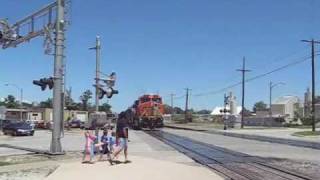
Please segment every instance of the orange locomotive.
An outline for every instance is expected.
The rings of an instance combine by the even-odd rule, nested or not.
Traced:
[[[149,128],[152,129],[156,127],[156,128],[163,127],[163,122],[164,106],[162,102],[162,98],[158,95],[155,95],[147,94],[142,96],[137,100],[136,100],[134,104],[129,111],[130,114],[129,123],[133,129]]]

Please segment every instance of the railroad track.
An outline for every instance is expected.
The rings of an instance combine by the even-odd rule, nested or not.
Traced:
[[[226,179],[233,180],[313,180],[313,178],[307,176],[300,173],[291,171],[287,169],[269,164],[266,159],[238,152],[215,146],[214,145],[205,143],[188,138],[161,131],[144,131],[148,134],[173,147],[179,151],[185,154],[199,163],[206,166],[221,175]]]

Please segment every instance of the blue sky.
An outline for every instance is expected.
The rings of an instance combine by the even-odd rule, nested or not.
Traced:
[[[192,89],[192,94],[216,90],[237,82],[241,80],[240,73],[234,70],[241,67],[242,57],[246,55],[247,63],[247,68],[253,70],[246,76],[249,78],[310,55],[310,45],[300,42],[301,39],[320,38],[320,1],[314,0],[268,0],[261,1],[241,0],[102,0],[72,0],[71,23],[66,35],[67,79],[67,85],[72,87],[74,100],[78,100],[81,93],[87,89],[93,90],[93,79],[95,68],[95,53],[87,49],[95,44],[95,35],[100,35],[102,40],[102,71],[108,73],[114,70],[118,75],[117,88],[121,92],[109,101],[117,112],[131,105],[136,98],[143,93],[160,93],[169,104],[169,93],[174,93],[180,96],[184,94],[184,88],[188,87]],[[43,92],[37,87],[32,84],[32,80],[52,75],[53,56],[44,55],[42,46],[43,40],[41,36],[29,42],[8,50],[0,50],[0,98],[10,94],[16,95],[17,91],[13,88],[1,85],[8,82],[17,84],[24,88],[25,99],[29,101],[40,101],[52,96],[51,90]],[[268,81],[285,82],[285,86],[274,89],[274,97],[285,95],[296,95],[302,97],[306,87],[310,85],[311,79],[310,60],[298,65],[246,84],[246,106],[251,107],[254,102],[261,100],[268,102]],[[31,0],[27,2],[23,0],[3,0],[0,9],[0,18],[9,18],[9,22],[14,22],[49,3],[49,0]],[[198,109],[206,108],[211,109],[223,102],[223,92],[221,93],[199,97],[191,96],[191,107]],[[230,89],[238,98],[240,104],[241,92],[241,86]],[[184,106],[184,98],[175,99],[175,105]],[[316,69],[319,70],[319,62]]]

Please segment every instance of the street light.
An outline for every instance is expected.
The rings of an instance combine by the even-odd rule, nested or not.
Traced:
[[[8,83],[4,85],[7,86],[12,86],[16,88],[20,91],[20,119],[22,122],[22,108],[23,94],[23,89],[18,86],[19,85],[13,84]]]
[[[269,85],[269,116],[272,117],[272,112],[271,108],[272,100],[272,89],[277,86],[280,85],[285,85],[285,83],[281,82],[273,84],[273,82],[270,82]]]

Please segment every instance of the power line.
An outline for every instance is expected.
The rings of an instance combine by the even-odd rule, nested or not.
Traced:
[[[182,99],[186,97],[186,95],[183,95],[179,96],[173,98],[177,100],[178,99]]]
[[[249,82],[266,76],[276,72],[290,67],[301,63],[306,61],[310,59],[311,57],[309,56],[307,57],[303,57],[303,58],[285,65],[281,66],[282,67],[277,68],[265,73],[246,79],[245,82]],[[200,93],[193,95],[195,97],[199,97],[204,96],[217,94],[225,91],[231,88],[237,87],[238,86],[242,84],[242,82],[238,82],[234,84],[233,84],[217,90],[213,91],[206,92],[204,93]],[[318,53],[317,55],[319,55]]]

